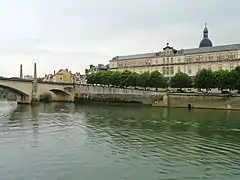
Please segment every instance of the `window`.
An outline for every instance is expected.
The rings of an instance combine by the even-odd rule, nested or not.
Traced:
[[[158,60],[157,61],[156,59],[155,64],[158,64]]]
[[[181,59],[179,57],[178,59],[178,63],[181,63]]]
[[[221,53],[220,58],[222,60],[224,60],[224,55],[225,54]]]
[[[230,62],[230,69],[233,69],[234,67],[234,63],[232,62]]]
[[[209,61],[212,61],[213,59],[213,55],[209,55]]]
[[[181,72],[181,68],[182,67],[178,66],[178,72]]]
[[[169,72],[169,67],[166,67],[166,73],[168,76]]]
[[[173,64],[173,56],[171,59],[171,64]]]
[[[198,55],[196,58],[196,62],[199,62],[200,58]]]
[[[165,58],[163,58],[163,64],[165,64]]]
[[[173,66],[171,66],[170,71],[171,74],[174,74],[174,70]]]
[[[169,58],[167,58],[167,64],[169,64]]]
[[[228,59],[232,60],[230,59],[232,59],[232,54],[228,54]]]
[[[205,61],[208,61],[208,55],[205,56]]]
[[[200,61],[203,61],[203,56],[200,56]]]
[[[235,59],[236,59],[236,54],[234,53],[232,53],[232,58]]]
[[[162,73],[165,74],[166,74],[165,69],[165,67],[162,68]]]
[[[198,66],[198,71],[201,71],[201,65]]]
[[[222,64],[218,64],[218,69],[221,70],[222,68]]]
[[[209,70],[211,70],[211,64],[209,64],[208,67]]]
[[[192,63],[193,62],[193,58],[191,56],[190,58],[190,63]]]
[[[220,54],[217,54],[217,60],[221,60]]]
[[[191,74],[192,73],[191,68],[191,66],[188,66],[188,74]]]

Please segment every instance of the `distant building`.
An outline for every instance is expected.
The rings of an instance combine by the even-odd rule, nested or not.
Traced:
[[[172,47],[168,44],[160,51],[152,53],[130,55],[113,57],[110,61],[110,70],[116,71],[122,71],[127,70],[140,73],[147,71],[151,72],[156,70],[162,73],[166,77],[170,77],[174,76],[178,72],[184,72],[190,76],[194,76],[202,69],[210,69],[214,71],[222,69],[225,70],[230,70],[240,65],[240,44],[234,44],[214,46],[209,38],[208,33],[208,29],[205,24],[203,31],[203,37],[198,46],[199,47],[188,49],[180,49],[178,50]]]
[[[109,69],[108,65],[98,64],[97,66],[91,65],[90,65],[89,69],[85,69],[85,74],[91,74],[93,72],[101,71],[105,71]]]
[[[23,78],[23,79],[32,80],[34,79],[33,76],[29,75],[25,75]]]
[[[42,79],[42,81],[57,82],[66,82],[71,83],[75,82],[77,84],[86,84],[86,75],[81,75],[80,72],[73,73],[67,69],[63,70],[65,69],[61,69],[56,73],[55,74],[55,70],[53,74],[44,75],[46,76]]]
[[[87,84],[86,75],[82,75],[78,72],[74,73],[76,74],[72,74],[73,79],[76,84]]]
[[[70,70],[69,72],[68,69],[60,69],[56,74],[54,70],[54,73],[52,74],[45,75],[45,78],[44,76],[43,81],[58,82],[73,82],[72,74]]]

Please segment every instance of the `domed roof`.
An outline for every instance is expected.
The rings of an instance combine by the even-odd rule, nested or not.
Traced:
[[[211,40],[207,38],[203,38],[200,43],[199,45],[200,49],[202,47],[212,47],[213,46]]]
[[[199,46],[199,48],[204,47],[212,47],[213,45],[211,41],[208,37],[208,30],[206,25],[205,23],[205,27],[203,31],[203,38],[200,43]]]

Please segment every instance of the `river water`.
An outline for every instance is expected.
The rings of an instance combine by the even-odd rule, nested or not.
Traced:
[[[14,103],[8,102],[0,102],[0,180],[117,180],[195,180],[199,179],[224,180],[228,179],[235,180],[240,180],[240,112],[234,111],[200,110],[195,109],[191,111],[184,109],[167,109],[136,106],[110,105],[88,105],[60,104],[42,105],[32,108],[28,106],[18,106]]]

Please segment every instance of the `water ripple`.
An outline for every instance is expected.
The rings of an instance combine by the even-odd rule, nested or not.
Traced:
[[[190,112],[177,109],[169,110],[156,108],[145,108],[110,106],[79,106],[60,104],[54,104],[46,106],[42,105],[38,107],[18,107],[13,103],[4,102],[0,109],[0,175],[0,180],[27,179],[80,179],[102,180],[111,179],[132,179],[143,180],[176,179],[180,180],[193,179],[240,179],[240,139],[239,135],[240,123],[238,119],[240,113],[228,113],[228,120],[223,119],[224,112],[215,113],[214,111],[194,111]],[[203,114],[210,114],[208,119]]]

